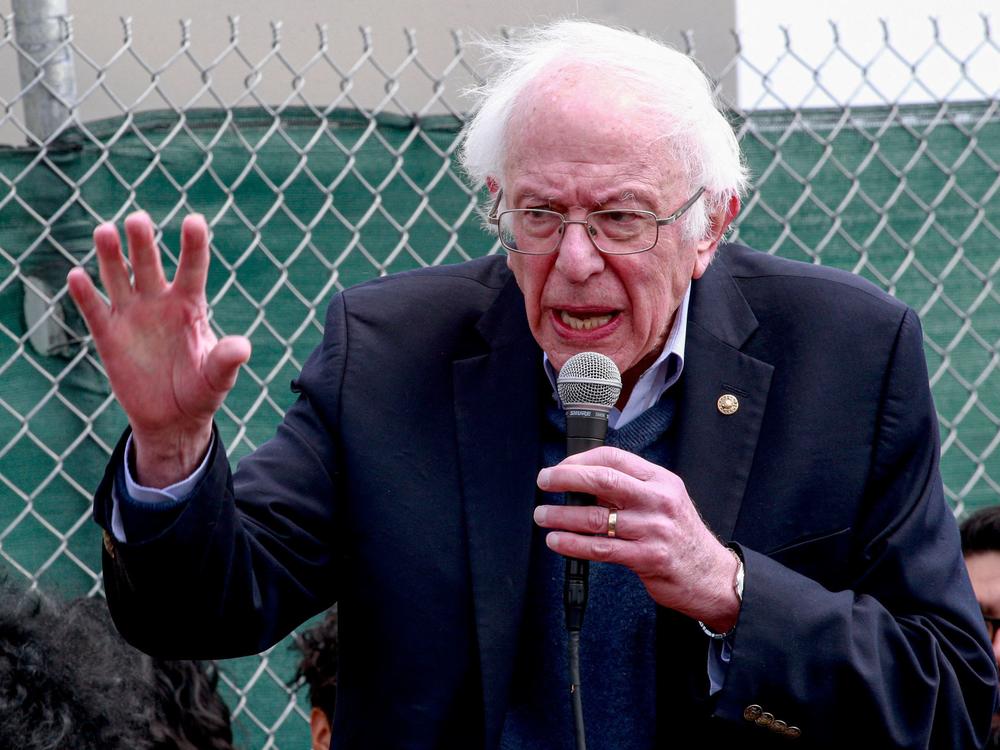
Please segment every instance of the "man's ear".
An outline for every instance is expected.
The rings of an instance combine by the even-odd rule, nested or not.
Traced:
[[[741,206],[739,196],[733,195],[724,207],[710,215],[710,230],[703,239],[697,242],[696,247],[697,254],[694,271],[692,275],[693,280],[701,277],[707,269],[723,236],[730,225],[739,213]]]
[[[487,176],[485,182],[490,194],[495,196],[499,189],[499,183],[495,177],[491,176]],[[507,252],[507,264],[508,268],[511,268],[511,254]]]
[[[324,711],[317,707],[312,707],[310,714],[310,726],[312,742],[312,750],[329,750],[331,739],[331,727],[329,719]]]

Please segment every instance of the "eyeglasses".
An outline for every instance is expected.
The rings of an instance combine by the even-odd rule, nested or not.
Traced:
[[[509,209],[497,213],[504,191],[499,191],[487,218],[490,223],[497,226],[500,241],[503,247],[512,252],[530,255],[548,255],[558,250],[568,224],[579,224],[585,226],[589,238],[598,251],[611,255],[625,255],[645,252],[657,245],[659,228],[676,222],[692,207],[706,190],[702,186],[673,214],[660,218],[651,211],[612,209],[589,212],[582,220],[569,220],[562,213],[545,209]]]

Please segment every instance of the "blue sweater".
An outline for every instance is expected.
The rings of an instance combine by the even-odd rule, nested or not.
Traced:
[[[656,607],[638,577],[628,569],[617,565],[591,562],[588,606],[581,635],[581,690],[588,749],[593,750],[652,750],[655,737]],[[575,746],[570,696],[568,690],[567,641],[562,604],[564,559],[544,546],[545,530],[535,527],[532,543],[528,599],[511,696],[501,742],[501,750],[573,750]],[[618,430],[609,430],[606,443],[639,455],[662,466],[666,455],[665,437],[672,415],[672,401],[668,392],[660,402]],[[562,411],[554,405],[549,408],[542,435],[543,466],[555,465],[565,457],[565,420]],[[542,493],[539,500],[546,504],[562,504],[563,494]]]

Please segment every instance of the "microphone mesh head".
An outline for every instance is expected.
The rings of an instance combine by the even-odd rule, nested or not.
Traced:
[[[617,402],[622,386],[619,370],[613,361],[605,355],[593,352],[581,352],[571,357],[560,370],[557,380],[557,389],[564,407],[581,404],[611,407]]]

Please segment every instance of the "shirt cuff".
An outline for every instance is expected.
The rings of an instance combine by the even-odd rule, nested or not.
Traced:
[[[710,640],[709,645],[707,667],[709,679],[709,696],[714,695],[724,687],[726,670],[731,659],[732,645],[729,637],[719,640]]]
[[[132,454],[132,435],[128,436],[125,448],[125,459],[119,473],[119,480],[114,483],[112,495],[111,531],[119,542],[128,542],[127,529],[133,531],[134,538],[137,524],[149,531],[149,524],[146,519],[137,521],[142,514],[154,510],[156,516],[162,519],[162,512],[178,509],[184,502],[207,471],[208,462],[211,455],[215,439],[213,435],[203,460],[193,473],[186,478],[165,488],[154,488],[142,486],[136,482],[132,474],[129,458]],[[171,512],[169,516],[172,521],[175,514]]]

